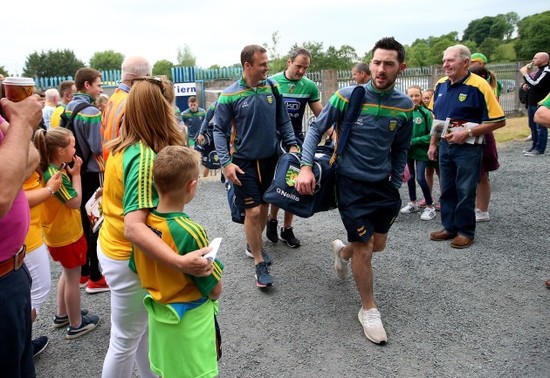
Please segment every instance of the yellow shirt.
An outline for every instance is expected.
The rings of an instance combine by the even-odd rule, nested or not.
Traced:
[[[72,185],[67,173],[63,170],[62,175],[62,184],[59,190],[49,199],[43,203],[42,220],[42,225],[46,244],[51,247],[62,247],[73,243],[79,240],[83,234],[82,222],[79,208],[73,209],[66,206],[67,201],[78,196]],[[46,182],[59,170],[56,166],[51,165],[44,174],[43,180]]]
[[[215,265],[214,273],[217,275],[209,278],[197,278],[175,271],[148,257],[136,247],[134,254],[136,268],[142,285],[156,302],[165,304],[172,303],[190,302],[200,299],[203,295],[206,296],[217,284],[221,277],[221,269],[219,265]],[[163,241],[176,253],[184,254],[208,246],[208,241],[205,230],[198,224],[190,220],[185,213],[168,213],[160,214],[153,211],[147,217],[147,225],[152,228],[160,238],[159,242]],[[202,294],[198,287],[202,287],[205,292]]]
[[[41,222],[41,215],[43,206],[43,202],[30,209],[30,226],[25,240],[26,250],[29,254],[43,244],[43,234]],[[39,189],[44,187],[40,179],[39,174],[35,171],[30,178],[27,179],[23,185],[23,190],[28,191]]]
[[[153,165],[156,155],[153,150],[139,142],[109,157],[106,167],[104,179],[104,188],[102,202],[104,220],[99,233],[99,242],[103,253],[111,259],[120,260],[129,260],[132,250],[132,243],[124,237],[124,216],[133,211],[144,209],[154,209],[158,203],[158,195],[154,187],[152,173]]]
[[[66,107],[67,106],[63,104],[59,104],[54,110],[51,116],[50,124],[51,128],[55,128],[60,126],[61,116],[61,115],[64,111]]]

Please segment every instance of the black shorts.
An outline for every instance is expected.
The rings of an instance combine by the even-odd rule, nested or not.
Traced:
[[[366,182],[354,180],[346,176],[338,175],[336,182],[339,211],[348,235],[348,242],[368,242],[374,233],[384,234],[388,232],[397,216],[401,207],[401,199],[398,189],[387,179],[377,182]]]
[[[237,205],[239,205],[243,208],[252,208],[258,206],[263,203],[267,203],[263,199],[263,195],[267,190],[271,184],[274,174],[278,158],[276,154],[267,158],[256,160],[246,160],[233,158],[232,162],[238,166],[245,174],[237,173],[237,177],[241,183],[242,186],[234,185],[235,196]]]

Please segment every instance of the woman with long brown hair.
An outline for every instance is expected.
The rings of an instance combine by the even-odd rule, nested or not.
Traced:
[[[106,165],[102,207],[104,218],[99,237],[98,254],[103,273],[111,289],[111,335],[109,348],[103,366],[103,377],[131,377],[135,360],[141,377],[153,377],[149,367],[147,331],[147,314],[142,301],[146,293],[142,288],[137,275],[129,267],[133,243],[153,258],[181,272],[197,276],[209,275],[212,268],[208,260],[201,257],[206,251],[200,250],[181,256],[174,253],[145,223],[149,211],[157,206],[158,195],[154,187],[152,173],[153,163],[157,153],[163,148],[170,145],[183,145],[184,138],[177,124],[172,105],[168,97],[171,82],[153,77],[143,77],[135,80],[129,94],[120,136],[105,146],[112,151]]]

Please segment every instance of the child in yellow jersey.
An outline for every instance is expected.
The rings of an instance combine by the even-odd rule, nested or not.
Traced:
[[[42,221],[45,242],[53,260],[61,263],[63,270],[57,285],[57,313],[54,319],[54,327],[60,328],[69,325],[67,329],[66,338],[71,339],[78,337],[96,328],[100,318],[80,309],[80,267],[86,260],[87,245],[84,237],[79,209],[82,198],[82,190],[80,176],[82,161],[80,157],[75,156],[75,139],[72,133],[64,128],[57,128],[47,131],[38,129],[34,138],[34,142],[41,156],[40,169],[44,172],[43,181],[47,182],[61,170],[62,186],[43,204]],[[65,164],[73,161],[72,167]],[[72,181],[67,174],[71,175]]]
[[[143,302],[148,312],[149,334],[149,354],[151,371],[165,378],[176,377],[214,377],[218,375],[215,319],[217,311],[217,301],[222,291],[221,276],[224,264],[214,259],[212,275],[206,277],[196,277],[178,272],[151,258],[135,247],[135,265],[140,281],[148,293]],[[200,155],[190,148],[178,146],[168,146],[160,151],[154,163],[153,174],[156,189],[159,195],[159,202],[156,210],[152,210],[147,218],[147,225],[167,244],[173,249],[174,253],[185,254],[208,246],[208,240],[204,228],[189,219],[188,215],[183,212],[184,206],[194,198],[197,189],[200,166]]]
[[[43,239],[41,216],[43,203],[54,195],[61,186],[61,176],[59,171],[44,184],[41,179],[41,172],[35,170],[32,175],[24,182],[23,187],[31,212],[31,216],[29,230],[25,239],[26,251],[26,258],[25,263],[28,269],[32,279],[31,294],[32,320],[34,321],[41,306],[44,302],[49,294],[51,283],[50,264],[48,258],[48,251]]]

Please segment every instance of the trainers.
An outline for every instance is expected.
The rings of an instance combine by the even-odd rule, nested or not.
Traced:
[[[88,275],[86,276],[82,276],[81,275],[79,283],[81,289],[87,286],[90,276]]]
[[[262,257],[264,261],[267,265],[271,265],[272,264],[272,260],[263,247],[262,248]],[[255,258],[254,257],[248,244],[247,245],[245,252],[248,257],[253,258]]]
[[[366,311],[362,308],[361,308],[358,314],[358,318],[363,328],[365,336],[372,342],[377,344],[381,344],[387,342],[387,335],[381,320],[381,316],[378,310],[375,308],[370,309]]]
[[[101,280],[95,281],[89,280],[86,287],[86,292],[90,294],[94,294],[102,292],[110,291],[110,289],[103,276],[99,279]]]
[[[31,341],[32,345],[33,357],[37,356],[44,351],[47,346],[49,342],[49,341],[48,337],[44,336],[40,336]]]
[[[289,247],[294,248],[300,247],[301,244],[299,239],[296,238],[293,233],[293,229],[292,227],[288,227],[286,228],[281,228],[281,232],[279,238],[280,240],[285,242]]]
[[[342,259],[340,254],[341,250],[346,246],[341,240],[337,239],[331,242],[331,247],[334,257],[334,268],[336,273],[339,278],[343,280],[347,278],[348,274],[348,265],[349,261]]]
[[[534,149],[532,151],[524,153],[524,156],[531,157],[541,156],[545,153]]]
[[[404,214],[408,214],[417,212],[421,209],[419,207],[416,203],[410,202],[399,211]]]
[[[431,206],[433,207],[426,207],[423,211],[420,217],[421,221],[422,220],[428,221],[434,219],[436,215],[436,212],[435,207]]]
[[[270,274],[269,269],[266,263],[265,262],[261,262],[255,266],[256,273],[255,275],[256,281],[256,285],[261,288],[269,287],[273,285],[273,279],[271,275]]]
[[[71,326],[67,327],[66,339],[73,339],[83,335],[91,331],[96,328],[100,320],[100,316],[89,314],[81,317],[81,324],[77,327],[73,327]]]
[[[278,227],[278,221],[275,219],[271,219],[273,220],[268,220],[266,226],[266,235],[267,239],[274,243],[277,243],[278,241],[277,231]]]
[[[488,212],[481,211],[481,210],[476,208],[475,211],[476,222],[485,222],[490,221],[490,216]]]
[[[68,315],[62,316],[55,315],[53,322],[54,329],[55,328],[61,328],[66,326],[69,325],[69,320]],[[89,310],[85,309],[81,309],[81,316],[85,316],[89,314]]]

